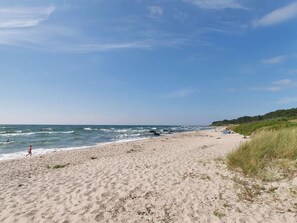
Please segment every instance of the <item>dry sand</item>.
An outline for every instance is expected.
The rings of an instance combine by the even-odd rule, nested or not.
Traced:
[[[242,136],[236,134],[224,135],[220,132],[213,131],[206,131],[178,134],[134,142],[102,145],[92,149],[61,152],[21,159],[0,162],[0,222],[43,222],[47,223],[56,222],[138,222],[178,222],[182,223],[191,222],[297,222],[297,179],[264,184],[253,179],[244,178],[241,174],[228,171],[224,159],[225,155],[245,140]],[[57,164],[66,166],[60,168],[53,168]]]

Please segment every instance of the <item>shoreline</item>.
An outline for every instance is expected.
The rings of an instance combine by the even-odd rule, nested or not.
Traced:
[[[181,126],[171,126],[170,128],[166,128],[163,126],[159,126],[151,127],[151,129],[144,127],[133,126],[129,127],[123,126],[119,126],[115,128],[111,126],[95,126],[89,127],[79,126],[71,127],[67,125],[62,128],[58,127],[55,128],[47,126],[37,126],[28,125],[26,128],[18,126],[13,128],[9,128],[5,131],[9,133],[1,132],[0,137],[1,140],[8,140],[9,142],[0,143],[0,148],[1,152],[0,157],[0,161],[25,157],[27,154],[27,146],[32,143],[33,147],[33,154],[38,155],[42,155],[47,153],[60,151],[63,150],[74,150],[95,147],[99,144],[115,143],[135,141],[153,137],[154,134],[150,134],[151,131],[155,131],[164,136],[171,132],[171,134],[182,132],[189,132],[210,127],[196,126],[189,126],[185,127]],[[21,138],[14,138],[10,140],[3,137],[7,135],[17,135]],[[26,135],[28,134],[33,136],[32,137],[24,138],[18,135]],[[38,135],[43,133],[46,135]],[[184,131],[183,129],[189,129]]]
[[[105,145],[116,143],[121,143],[139,141],[144,140],[149,138],[137,138],[139,139],[134,138],[136,139],[131,139],[123,140],[123,139],[116,141],[107,142],[97,143],[93,145],[87,146],[68,147],[56,148],[43,148],[33,149],[32,157],[44,155],[53,153],[67,151],[80,150],[89,149]],[[7,160],[24,159],[29,157],[26,157],[27,151],[22,151],[20,152],[8,153],[0,154],[0,162],[3,161]]]
[[[53,153],[67,151],[80,150],[96,148],[102,146],[112,144],[132,142],[145,140],[153,138],[157,138],[164,137],[172,135],[186,133],[190,133],[202,131],[208,131],[212,130],[210,127],[209,129],[180,132],[173,133],[169,134],[164,134],[160,136],[152,136],[148,137],[136,138],[121,139],[113,141],[107,142],[102,142],[96,143],[93,145],[88,145],[73,147],[52,148],[40,148],[34,149],[33,147],[33,153],[32,157],[45,155]],[[29,158],[25,156],[28,154],[26,150],[23,151],[21,151],[12,153],[8,153],[0,154],[0,162],[8,160],[22,159]]]
[[[204,130],[195,132],[179,133],[139,141],[102,145],[88,149],[64,151],[22,159],[6,160],[0,162],[0,214],[0,222],[57,222],[61,223],[70,222],[169,222],[277,222],[296,222],[297,217],[294,207],[296,200],[291,194],[292,184],[286,181],[261,184],[259,180],[247,178],[238,173],[228,170],[224,158],[226,154],[234,149],[241,143],[248,140],[237,134],[225,134],[215,130]]]

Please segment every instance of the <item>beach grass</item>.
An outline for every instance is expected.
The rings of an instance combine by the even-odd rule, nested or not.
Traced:
[[[238,149],[228,154],[227,159],[228,167],[232,169],[238,169],[245,174],[258,177],[264,180],[273,181],[285,177],[291,177],[297,168],[297,128],[286,128],[284,129],[270,131],[264,130],[256,133],[251,140],[240,145]]]

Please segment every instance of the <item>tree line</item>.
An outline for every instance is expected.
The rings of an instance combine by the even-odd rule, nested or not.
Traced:
[[[240,117],[236,119],[227,120],[227,119],[220,121],[215,121],[211,124],[215,126],[216,126],[232,124],[240,124],[244,123],[260,121],[264,120],[277,119],[283,118],[286,119],[297,118],[297,108],[293,108],[291,109],[283,109],[274,111],[263,115],[253,116],[246,116]]]

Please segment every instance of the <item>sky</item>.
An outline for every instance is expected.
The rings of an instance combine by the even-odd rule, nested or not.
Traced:
[[[277,0],[90,0],[1,0],[0,5],[0,124],[187,124],[208,124],[216,120],[234,118],[245,115],[259,115],[278,109],[297,107],[297,1]]]

